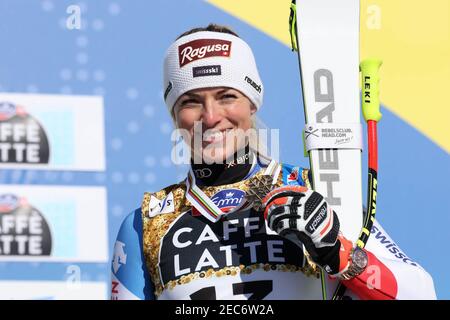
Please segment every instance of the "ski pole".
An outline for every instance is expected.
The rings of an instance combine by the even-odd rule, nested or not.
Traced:
[[[373,223],[375,219],[377,194],[378,151],[377,138],[377,124],[380,120],[382,116],[380,112],[379,89],[379,68],[381,67],[382,61],[378,59],[365,59],[360,64],[362,83],[362,109],[364,118],[367,122],[368,138],[368,183],[367,206],[367,213],[364,220],[362,230],[356,245],[362,248],[365,246],[368,240]]]
[[[378,151],[377,138],[377,123],[381,118],[379,96],[379,71],[382,61],[378,59],[365,59],[360,63],[360,67],[362,82],[362,109],[364,118],[367,122],[368,138],[368,184],[367,207],[367,213],[364,218],[363,225],[360,235],[356,243],[360,248],[364,248],[369,238],[371,229],[375,219],[377,194]],[[334,300],[341,300],[345,293],[346,287],[339,283],[332,298]]]

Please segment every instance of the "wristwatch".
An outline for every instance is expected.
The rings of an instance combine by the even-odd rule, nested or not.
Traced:
[[[367,252],[361,248],[357,246],[352,250],[352,251],[349,257],[349,260],[350,264],[347,270],[345,271],[341,274],[341,278],[344,280],[348,280],[352,279],[360,274],[364,271],[368,264],[368,259]]]

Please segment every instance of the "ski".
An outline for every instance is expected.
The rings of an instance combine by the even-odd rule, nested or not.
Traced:
[[[309,153],[309,160],[312,173],[312,187],[324,196],[329,204],[339,215],[341,224],[340,228],[346,238],[356,243],[363,226],[362,183],[361,168],[362,132],[360,120],[359,67],[359,19],[360,7],[359,0],[301,0],[297,5],[294,0],[291,9],[290,26],[293,49],[297,49],[298,53],[305,119],[304,144]],[[322,274],[322,299],[341,299],[346,289],[338,282],[329,283]]]
[[[362,227],[363,219],[361,159],[361,135],[359,77],[359,0],[299,0],[294,11],[296,23],[294,27],[296,31],[306,125],[304,139],[309,151],[309,157],[312,174],[312,184],[315,190],[324,195],[327,201],[339,215],[343,234],[350,240],[356,243]]]

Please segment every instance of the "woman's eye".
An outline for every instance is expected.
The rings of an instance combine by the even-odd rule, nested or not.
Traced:
[[[236,99],[237,97],[236,95],[232,94],[225,94],[220,98],[225,99]]]
[[[198,100],[194,99],[187,99],[181,102],[181,106],[192,105],[192,104],[196,104],[201,103]]]

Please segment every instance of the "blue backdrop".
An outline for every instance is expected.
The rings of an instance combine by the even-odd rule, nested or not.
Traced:
[[[253,48],[266,90],[265,101],[259,115],[269,128],[281,128],[281,161],[308,166],[308,161],[303,156],[301,132],[304,121],[297,58],[287,47],[241,21],[202,1],[143,1],[107,0],[78,2],[62,0],[0,0],[0,92],[90,95],[103,95],[105,107],[106,153],[106,172],[39,171],[35,170],[0,170],[0,184],[82,185],[107,186],[108,196],[109,242],[110,254],[121,221],[130,212],[139,206],[144,191],[155,191],[167,185],[184,178],[185,168],[173,165],[170,159],[172,125],[162,98],[162,63],[165,50],[180,33],[195,26],[203,26],[213,22],[232,26]],[[445,266],[450,263],[450,256],[446,247],[449,242],[450,206],[447,200],[446,182],[450,180],[449,155],[409,125],[384,108],[383,119],[379,127],[379,170],[378,219],[397,244],[414,260],[418,261],[433,276],[439,299],[450,299],[450,279]],[[68,278],[67,263],[0,263],[0,279],[61,280]],[[82,280],[109,281],[109,264],[80,264]],[[82,22],[80,31],[66,29],[67,7],[73,4],[80,5]]]

